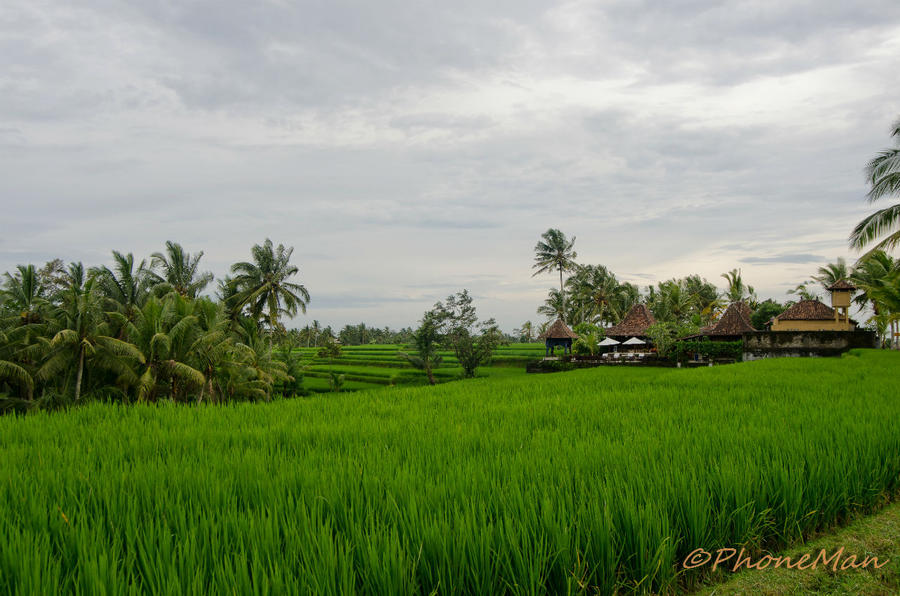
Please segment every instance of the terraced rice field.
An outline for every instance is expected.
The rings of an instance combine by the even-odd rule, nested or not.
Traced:
[[[331,390],[330,383],[331,373],[343,374],[345,379],[342,391],[355,391],[379,387],[400,385],[407,386],[428,384],[425,373],[412,367],[406,360],[399,357],[399,352],[416,353],[410,346],[396,345],[363,345],[342,347],[342,356],[336,359],[318,358],[318,348],[303,348],[299,350],[308,366],[304,373],[304,390],[312,392],[326,392]],[[529,344],[513,344],[500,347],[494,355],[491,365],[479,368],[477,376],[504,377],[524,374],[525,362],[544,356],[544,344]],[[452,351],[443,351],[443,365],[434,372],[439,382],[451,381],[460,378],[461,370]]]
[[[859,350],[840,359],[783,359],[697,369],[589,369],[560,374],[478,379],[458,383],[223,406],[111,406],[98,403],[64,413],[0,418],[0,593],[333,594],[539,594],[685,591],[701,577],[679,565],[695,548],[777,548],[881,505],[900,491],[900,354]]]

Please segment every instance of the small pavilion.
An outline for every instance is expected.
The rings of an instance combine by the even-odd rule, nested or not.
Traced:
[[[538,337],[545,340],[545,356],[553,355],[556,347],[562,347],[564,350],[564,354],[571,354],[573,340],[578,338],[578,335],[573,332],[560,318],[555,321],[546,331]]]

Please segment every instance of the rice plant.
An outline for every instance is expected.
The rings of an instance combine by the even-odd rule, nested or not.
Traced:
[[[700,369],[589,369],[560,374],[478,379],[429,387],[394,388],[258,404],[239,403],[216,407],[91,405],[62,413],[0,418],[0,593],[150,593],[497,594],[666,592],[686,589],[699,579],[679,566],[692,549],[725,547],[774,548],[879,506],[900,489],[900,381],[897,376],[898,354],[862,350],[838,359],[785,359]]]

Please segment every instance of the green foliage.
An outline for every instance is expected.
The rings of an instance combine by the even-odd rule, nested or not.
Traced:
[[[324,343],[322,347],[318,351],[318,356],[321,358],[336,358],[341,356],[342,348],[340,344],[329,338]]]
[[[489,364],[493,353],[497,347],[504,343],[504,338],[493,318],[478,323],[474,302],[466,289],[461,292],[448,296],[444,302],[438,302],[425,318],[432,317],[436,326],[440,333],[441,342],[452,348],[459,364],[462,368],[462,375],[465,379],[474,377],[478,366]]]
[[[675,343],[670,352],[673,358],[679,361],[684,361],[692,354],[697,354],[705,360],[713,360],[721,358],[741,361],[743,353],[743,342],[739,340],[737,341],[713,341],[706,337],[696,339],[682,340]]]
[[[876,243],[868,254],[875,250],[890,251],[900,244],[900,202],[876,211],[862,220],[854,229],[850,236],[850,246],[856,249],[862,249]],[[866,165],[866,173],[870,187],[867,198],[870,203],[889,197],[900,197],[900,146],[882,151]],[[900,144],[900,119],[892,127],[891,136]]]
[[[261,322],[234,311],[227,316],[223,304],[195,295],[208,283],[210,275],[197,271],[201,253],[191,257],[179,244],[168,242],[166,254],[154,253],[154,265],[162,275],[156,273],[132,255],[113,251],[113,265],[87,269],[80,263],[71,263],[67,269],[56,259],[39,270],[32,265],[18,267],[15,275],[6,274],[0,296],[0,390],[5,396],[1,405],[17,410],[64,407],[91,400],[132,402],[167,400],[189,402],[270,399],[276,386],[291,396],[299,391],[298,379],[288,373],[292,360],[273,358],[273,332],[261,329]]]
[[[595,325],[588,323],[581,323],[574,326],[573,331],[579,336],[573,343],[572,350],[574,354],[581,355],[593,355],[599,353],[600,349],[599,343],[605,337],[604,330]]]
[[[900,488],[900,386],[898,353],[862,351],[837,359],[781,359],[693,370],[600,368],[548,375],[366,392],[320,400],[282,400],[267,404],[236,404],[227,408],[176,408],[147,404],[126,408],[95,403],[63,414],[0,418],[0,594],[115,593],[124,590],[155,593],[414,594],[680,593],[697,584],[698,573],[680,567],[689,552],[745,545],[773,550],[881,505]]]
[[[758,330],[764,330],[768,322],[774,317],[780,314],[785,310],[785,306],[771,299],[767,299],[759,303],[757,307],[752,313],[750,322],[753,327]]]
[[[679,339],[694,334],[698,332],[698,327],[689,323],[679,324],[675,322],[670,322],[662,321],[650,326],[647,330],[647,335],[656,349],[659,357],[664,358],[669,357],[672,353],[677,344]]]
[[[412,366],[425,372],[431,385],[437,384],[433,370],[441,365],[443,358],[438,352],[440,348],[440,323],[434,312],[426,312],[421,323],[414,336],[414,344],[418,353],[412,354],[401,352],[400,357],[405,358]]]

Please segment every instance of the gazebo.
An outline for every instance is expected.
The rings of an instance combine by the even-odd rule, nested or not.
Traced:
[[[539,335],[538,339],[545,339],[545,356],[552,355],[556,347],[562,347],[564,350],[564,354],[571,354],[573,340],[578,338],[578,335],[573,332],[560,318],[555,321],[545,332]]]

